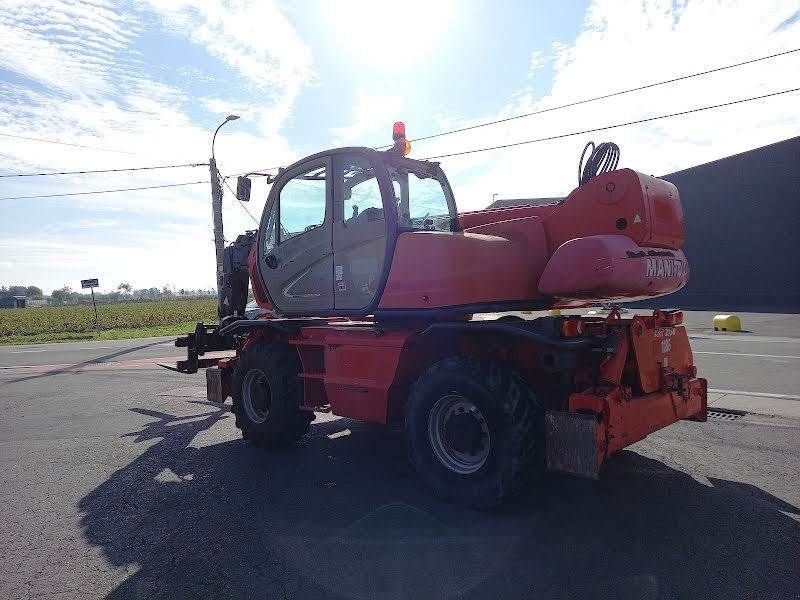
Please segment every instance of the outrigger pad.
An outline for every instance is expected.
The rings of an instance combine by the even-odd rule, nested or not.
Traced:
[[[560,411],[545,411],[546,458],[548,470],[568,473],[594,479],[598,479],[599,471],[599,466],[597,458],[597,431],[598,423],[595,415]]]

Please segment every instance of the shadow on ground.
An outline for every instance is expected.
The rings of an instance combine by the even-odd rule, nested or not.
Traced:
[[[40,373],[9,380],[6,384],[18,383],[56,375],[78,371],[82,368],[91,365],[103,364],[110,361],[115,358],[164,343],[160,338],[159,340],[136,346],[124,348],[118,351],[76,363],[63,366]]]
[[[195,448],[190,445],[196,435],[231,415],[221,409],[186,417],[133,409],[155,419],[134,435],[136,441],[161,440],[80,500],[81,524],[90,543],[101,547],[112,565],[134,567],[134,572],[110,594],[111,598],[404,598],[452,597],[477,598],[692,598],[796,597],[800,589],[797,559],[800,554],[800,525],[789,514],[799,511],[754,486],[711,479],[711,487],[635,452],[624,452],[611,462],[599,483],[549,476],[511,505],[487,514],[443,505],[421,490],[406,466],[399,435],[343,419],[313,425],[312,437],[292,449],[266,454],[239,440]]]

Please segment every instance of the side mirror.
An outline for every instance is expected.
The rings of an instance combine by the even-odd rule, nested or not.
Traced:
[[[251,192],[251,180],[247,177],[243,176],[239,176],[237,180],[237,185],[236,196],[239,201],[249,201]]]

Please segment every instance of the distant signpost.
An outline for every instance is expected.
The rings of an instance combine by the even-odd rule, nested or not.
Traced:
[[[96,329],[98,338],[100,334],[98,314],[94,294],[92,289],[99,286],[99,282],[98,278],[93,278],[91,279],[87,279],[81,280],[81,288],[83,289],[90,288],[92,300],[94,309]]]

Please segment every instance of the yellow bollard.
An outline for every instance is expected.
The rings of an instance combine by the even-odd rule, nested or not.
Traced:
[[[741,331],[741,321],[739,317],[735,315],[726,315],[717,315],[713,317],[712,324],[714,331],[722,331],[737,332]]]

